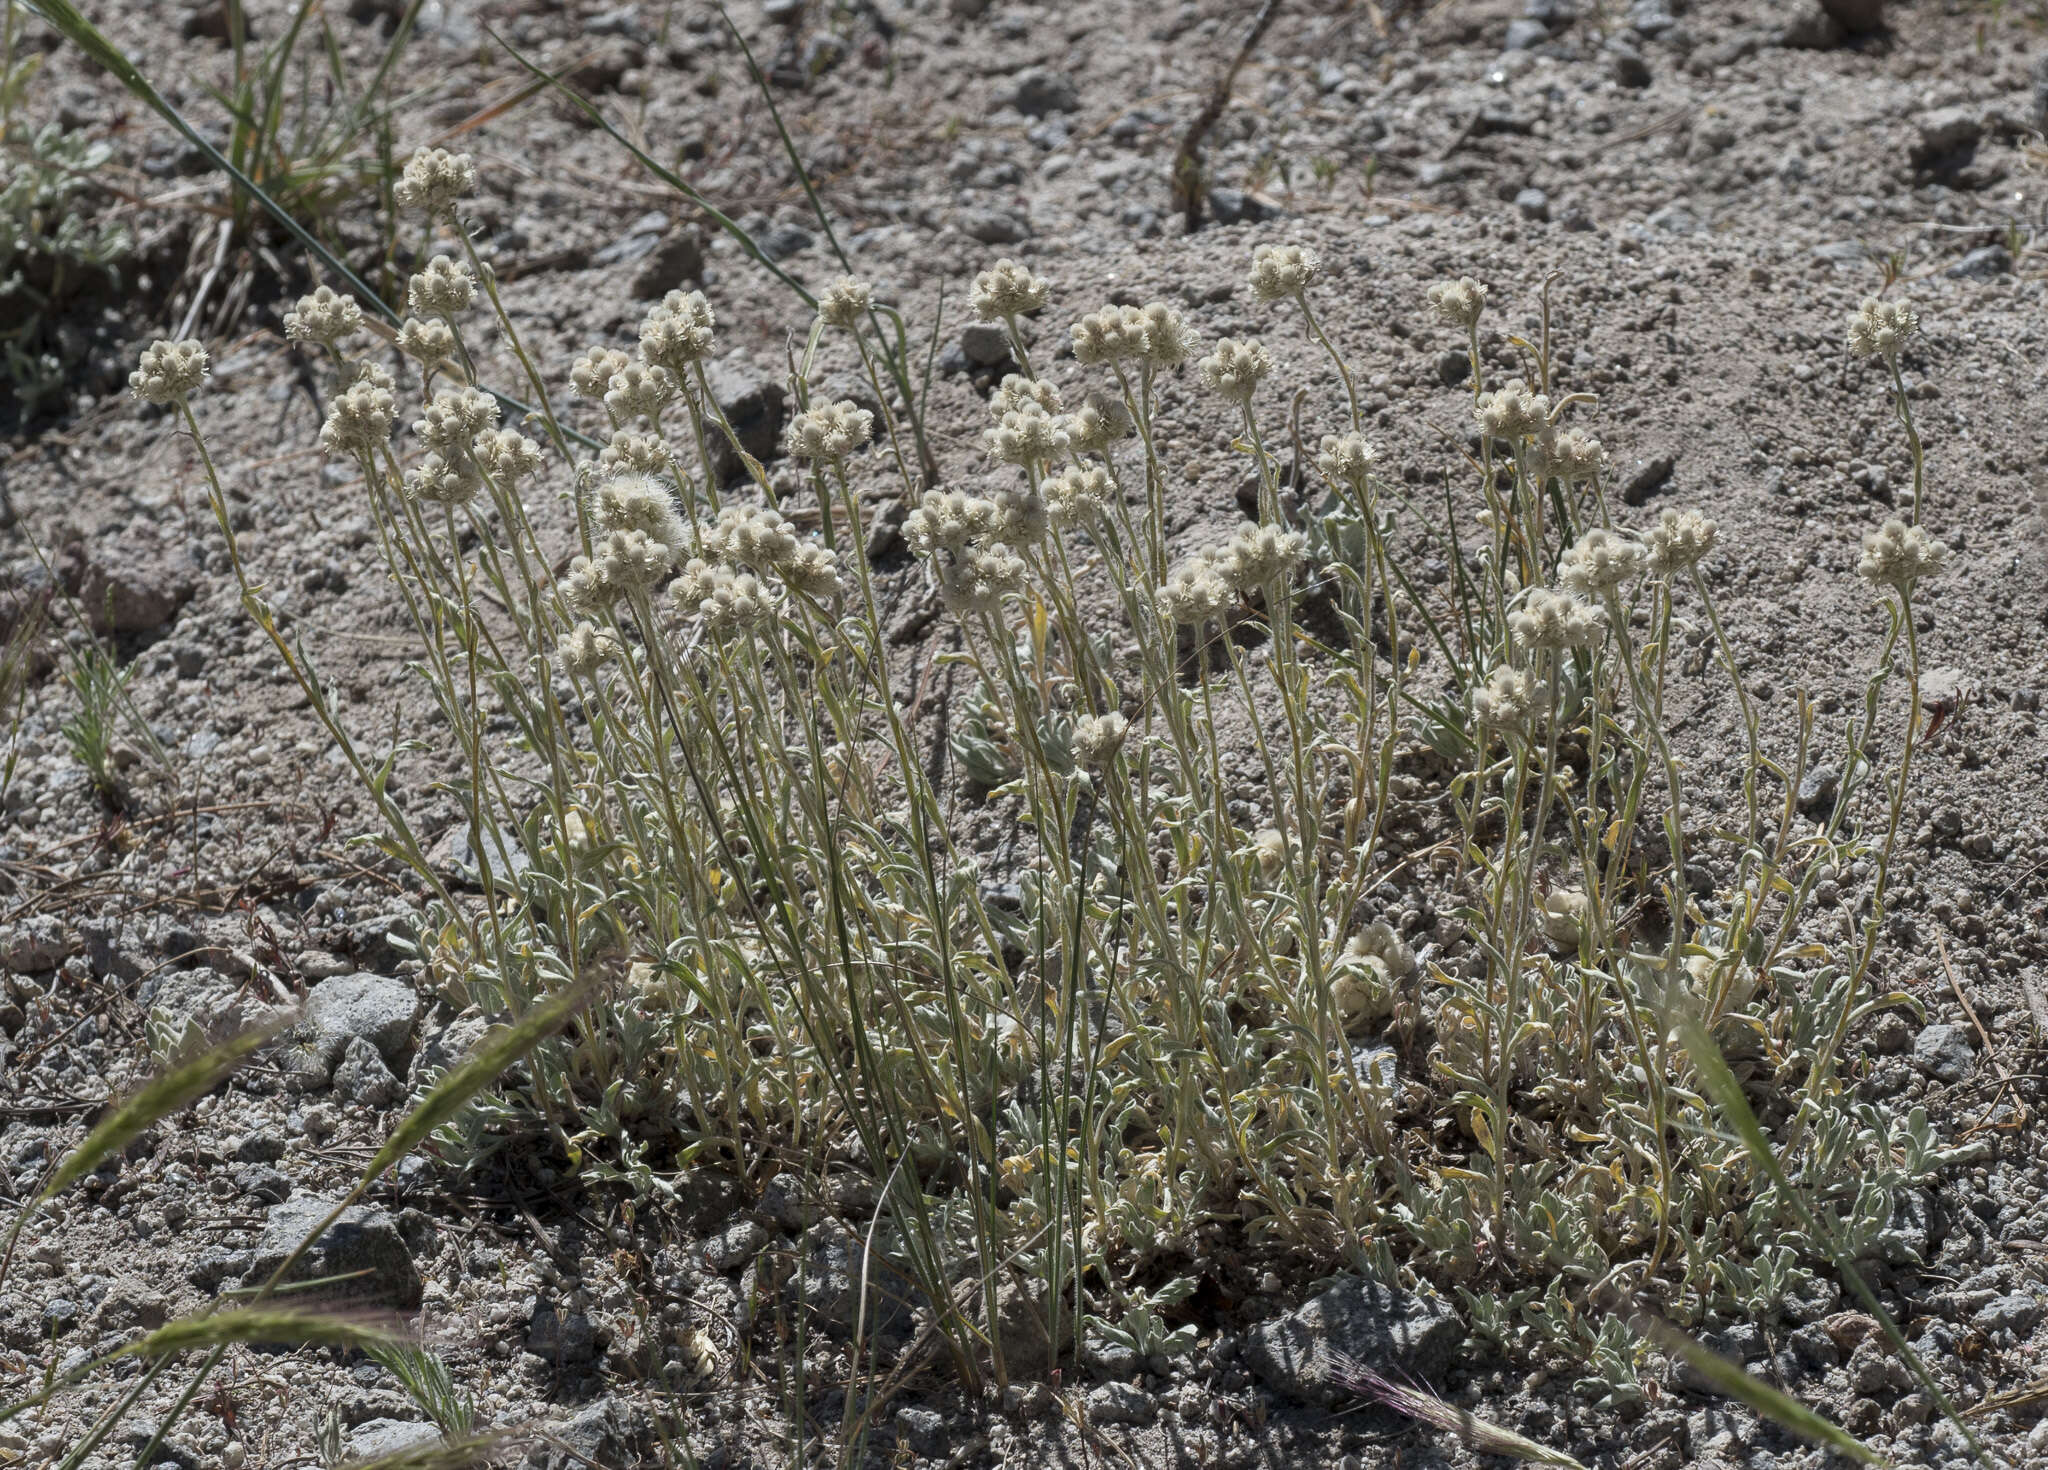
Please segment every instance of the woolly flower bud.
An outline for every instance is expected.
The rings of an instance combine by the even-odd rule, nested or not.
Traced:
[[[1007,373],[989,399],[990,415],[999,422],[1006,413],[1023,409],[1029,404],[1052,414],[1059,413],[1062,405],[1058,389],[1050,382]]]
[[[428,448],[449,456],[465,452],[478,435],[498,425],[499,405],[492,396],[478,389],[466,388],[439,392],[424,408],[422,418],[412,424],[413,431]]]
[[[795,555],[799,542],[794,525],[775,509],[751,509],[729,506],[720,512],[716,521],[705,529],[702,540],[706,554],[718,561],[764,569],[777,566]]]
[[[787,452],[794,457],[819,462],[838,462],[872,440],[873,414],[847,399],[801,412],[792,420],[785,437]]]
[[[607,610],[625,590],[610,580],[604,559],[578,555],[571,560],[567,573],[561,580],[560,589],[565,602],[574,611],[583,616]]]
[[[1146,353],[1148,332],[1144,314],[1136,308],[1110,306],[1084,316],[1071,327],[1070,331],[1075,358],[1084,365],[1113,363]]]
[[[1484,725],[1510,730],[1522,727],[1536,708],[1537,694],[1535,682],[1529,674],[1501,665],[1491,672],[1484,684],[1474,689],[1472,697],[1475,717]]]
[[[1219,340],[1213,353],[1201,359],[1199,366],[1205,382],[1222,397],[1241,405],[1248,405],[1260,381],[1272,371],[1273,361],[1266,348],[1256,339],[1240,340],[1226,338]]]
[[[671,290],[643,321],[640,330],[641,354],[647,362],[667,368],[680,380],[686,376],[685,368],[710,356],[714,339],[715,314],[702,292]]]
[[[395,192],[398,206],[436,219],[448,214],[457,200],[474,190],[476,183],[474,163],[469,155],[452,153],[438,147],[417,151],[405,166]]]
[[[1178,366],[1190,357],[1198,344],[1179,312],[1165,302],[1151,302],[1141,309],[1145,338],[1144,357],[1156,369]]]
[[[466,309],[473,303],[476,293],[476,282],[466,263],[458,263],[446,255],[435,255],[424,270],[411,276],[408,285],[409,308],[415,315],[446,318]]]
[[[1940,574],[1948,564],[1951,552],[1945,544],[1933,538],[1921,527],[1908,525],[1896,519],[1888,519],[1880,530],[1865,535],[1857,569],[1858,574],[1875,585],[1893,587],[1906,594],[1917,579]]]
[[[1516,377],[1494,392],[1481,394],[1474,408],[1474,416],[1486,436],[1499,439],[1520,439],[1541,436],[1549,427],[1550,402],[1547,396],[1533,391],[1523,380]]]
[[[1216,563],[1217,571],[1232,588],[1241,593],[1264,588],[1276,582],[1290,580],[1305,558],[1307,549],[1306,536],[1299,532],[1284,531],[1280,527],[1246,522],[1238,528],[1224,555]]]
[[[626,430],[614,430],[598,458],[599,468],[605,475],[616,475],[631,471],[650,474],[663,472],[670,468],[666,445],[659,435],[638,433]]]
[[[675,507],[670,491],[662,481],[644,472],[627,472],[599,482],[588,492],[587,511],[594,525],[605,534],[633,531],[675,551],[688,545],[688,527]]]
[[[1376,921],[1350,940],[1345,949],[1346,956],[1364,956],[1379,960],[1393,979],[1401,979],[1412,975],[1417,970],[1417,959],[1414,952],[1386,922]]]
[[[1580,430],[1569,430],[1561,432],[1546,431],[1537,438],[1534,468],[1539,477],[1554,478],[1569,484],[1587,482],[1598,476],[1605,467],[1606,455],[1600,440]]]
[[[1135,426],[1128,410],[1118,397],[1095,394],[1073,413],[1067,416],[1066,428],[1072,448],[1085,453],[1107,454],[1113,444],[1133,434]]]
[[[771,620],[777,609],[767,589],[753,572],[713,569],[698,609],[704,619],[706,631],[716,638],[725,639],[758,627]]]
[[[1022,591],[1025,583],[1026,568],[1022,560],[1001,543],[969,550],[945,570],[940,579],[941,600],[957,617],[978,614],[999,615],[1003,600]]]
[[[919,507],[907,516],[903,529],[906,539],[915,552],[928,556],[943,548],[957,556],[970,544],[993,531],[998,511],[992,501],[958,492],[926,491]]]
[[[605,582],[623,591],[650,590],[660,582],[675,560],[675,552],[670,545],[656,541],[640,530],[629,529],[610,533],[598,546],[597,560]]]
[[[340,393],[330,402],[328,415],[320,433],[320,444],[327,453],[356,455],[370,453],[388,442],[397,412],[395,395],[390,388],[368,381],[359,381]]]
[[[1084,716],[1076,721],[1070,740],[1070,744],[1076,763],[1087,769],[1102,769],[1109,765],[1125,740],[1128,730],[1128,721],[1121,713],[1112,711],[1100,716]]]
[[[402,353],[420,363],[422,368],[429,371],[453,360],[457,353],[457,343],[450,325],[440,318],[408,317],[396,335],[396,345]]]
[[[703,601],[710,596],[720,577],[729,575],[732,569],[720,567],[701,558],[691,557],[681,568],[667,590],[667,594],[676,611],[686,617],[700,615]]]
[[[995,322],[1030,313],[1044,307],[1049,295],[1049,284],[1024,266],[1005,257],[988,269],[978,274],[973,284],[971,302],[976,319],[985,322]]]
[[[812,542],[798,544],[790,554],[776,562],[775,569],[789,589],[822,602],[837,595],[843,590],[836,553]]]
[[[1717,523],[1694,510],[1664,509],[1657,523],[1644,536],[1651,573],[1659,577],[1666,577],[1697,565],[1714,548],[1718,533]]]
[[[1866,300],[1851,320],[1847,336],[1847,344],[1852,354],[1858,357],[1880,356],[1890,363],[1895,363],[1905,338],[1918,331],[1919,319],[1916,310],[1906,302],[1885,302],[1873,298]]]
[[[819,300],[818,314],[826,326],[852,330],[872,306],[872,288],[870,284],[848,276],[842,276],[829,285]]]
[[[1045,500],[1040,492],[1027,486],[1005,488],[997,491],[993,498],[997,509],[997,521],[994,533],[998,539],[1011,546],[1030,546],[1042,541],[1047,534],[1049,518]]]
[[[471,456],[480,469],[504,489],[512,489],[520,481],[538,472],[543,462],[540,446],[533,440],[512,429],[500,429],[479,434],[472,443]]]
[[[1155,593],[1155,606],[1162,619],[1175,624],[1198,626],[1217,616],[1231,603],[1231,590],[1209,555],[1203,554],[1191,558],[1174,569]]]
[[[1115,486],[1106,470],[1096,466],[1072,467],[1046,479],[1040,487],[1051,524],[1063,527],[1083,524],[1108,508],[1115,493]]]
[[[1476,325],[1483,311],[1487,293],[1486,287],[1469,276],[1437,283],[1428,288],[1427,297],[1430,305],[1447,324],[1469,330]]]
[[[584,619],[558,639],[555,660],[556,666],[563,675],[573,680],[588,680],[594,676],[602,664],[622,653],[622,647],[615,633]]]
[[[572,389],[578,396],[588,399],[602,399],[610,389],[611,380],[632,361],[622,350],[594,347],[585,355],[577,358],[571,367],[570,378]]]
[[[299,299],[294,309],[285,315],[284,322],[287,338],[329,345],[337,344],[360,331],[363,313],[352,297],[342,295],[323,285]]]
[[[1341,436],[1326,436],[1322,438],[1317,460],[1318,470],[1334,484],[1345,486],[1361,495],[1365,492],[1371,470],[1378,457],[1377,447],[1357,434],[1346,434]]]
[[[1584,534],[1561,558],[1558,571],[1566,587],[1585,596],[1598,597],[1612,591],[1641,574],[1647,563],[1647,552],[1640,542],[1596,527]]]
[[[665,367],[629,363],[612,376],[603,400],[614,417],[623,420],[642,417],[657,422],[663,409],[678,397],[680,390],[675,378]]]
[[[1260,245],[1255,252],[1249,282],[1255,298],[1263,303],[1298,297],[1319,272],[1320,262],[1315,252],[1298,245]]]
[[[1508,620],[1512,638],[1518,647],[1558,649],[1587,646],[1599,640],[1605,626],[1605,615],[1603,609],[1568,593],[1539,587],[1529,590],[1520,607],[1510,612]]]
[[[208,355],[198,340],[179,341],[157,340],[141,354],[137,368],[129,377],[130,390],[138,397],[158,405],[181,402],[200,387],[208,371]]]
[[[1056,460],[1067,452],[1069,440],[1060,423],[1034,401],[1004,413],[999,424],[987,431],[986,440],[990,452],[1000,461],[1019,466],[1027,466]]]
[[[414,501],[456,507],[468,504],[483,486],[475,464],[464,454],[445,456],[439,452],[429,452],[408,475],[404,483],[405,494]]]

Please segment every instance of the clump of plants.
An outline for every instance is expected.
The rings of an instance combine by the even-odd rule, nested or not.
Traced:
[[[1554,390],[1549,320],[1518,378],[1490,380],[1479,347],[1487,288],[1446,281],[1430,303],[1471,355],[1471,493],[1425,509],[1380,473],[1343,350],[1318,316],[1314,253],[1263,245],[1248,279],[1344,384],[1298,474],[1282,466],[1280,366],[1261,340],[1202,341],[1172,305],[1108,306],[1072,321],[1073,381],[1038,372],[1053,285],[1007,260],[973,282],[974,315],[1006,329],[1019,370],[993,393],[985,448],[1013,477],[993,495],[928,484],[885,376],[869,286],[846,278],[824,292],[792,369],[794,490],[745,454],[706,382],[717,311],[701,292],[670,293],[627,344],[599,344],[552,376],[531,363],[459,216],[475,174],[461,155],[415,156],[396,193],[447,246],[412,279],[397,361],[355,355],[360,306],[323,288],[287,320],[333,374],[322,448],[355,466],[418,651],[480,864],[481,901],[450,891],[385,779],[393,752],[364,748],[246,574],[243,594],[385,819],[377,841],[433,892],[420,939],[424,983],[452,1005],[522,1015],[588,989],[597,999],[478,1106],[441,1121],[450,1157],[539,1143],[593,1179],[660,1196],[695,1168],[867,1202],[859,1227],[965,1381],[1009,1378],[1037,1328],[1033,1363],[1104,1340],[1172,1354],[1199,1340],[1178,1311],[1220,1248],[1370,1274],[1455,1299],[1476,1331],[1522,1359],[1571,1364],[1589,1395],[1629,1401],[1652,1348],[1628,1324],[1637,1312],[1684,1326],[1832,1305],[1837,1273],[1873,1250],[1903,1191],[1942,1162],[1928,1119],[1853,1100],[1839,1066],[1858,1019],[1902,999],[1875,991],[1889,875],[1921,721],[1914,609],[1949,558],[1922,523],[1928,499],[1898,356],[1918,324],[1908,307],[1872,301],[1850,325],[1849,348],[1883,370],[1915,463],[1911,507],[1868,537],[1861,567],[1887,628],[1862,707],[1832,732],[1802,703],[1795,747],[1771,752],[1712,594],[1717,526],[1689,510],[1629,524],[1615,514],[1591,396]],[[903,533],[977,683],[973,729],[952,743],[1030,834],[1025,854],[998,873],[965,848],[934,731],[890,641],[866,545],[883,492],[908,505]],[[1212,546],[1168,544],[1162,397],[1187,381],[1256,475],[1258,514]],[[1740,788],[1710,801],[1671,741],[1673,690],[1707,685],[1739,707],[1749,755]],[[515,424],[474,380],[467,322],[483,309],[530,370],[544,408]],[[204,440],[191,403],[206,370],[198,343],[157,344],[133,380]],[[861,364],[871,402],[815,402],[809,385],[832,350]],[[1794,793],[1823,755],[1847,773],[1829,816],[1803,819]],[[1852,869],[1871,875],[1832,924],[1817,921],[1813,893]],[[1422,801],[1447,815],[1440,839],[1416,849],[1391,835]],[[551,537],[531,508],[568,491],[574,543]],[[723,442],[748,472],[736,490],[714,468]],[[1688,629],[1713,656],[1690,673],[1678,653]],[[560,457],[584,429],[605,439],[594,459]],[[1433,893],[1440,920],[1425,931],[1408,896]],[[853,1330],[866,1352],[880,1289]]]

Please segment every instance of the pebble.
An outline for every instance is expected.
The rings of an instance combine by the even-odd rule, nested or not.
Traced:
[[[1976,1058],[1970,1032],[1964,1027],[1937,1023],[1924,1028],[1914,1042],[1911,1061],[1915,1069],[1939,1082],[1953,1084],[1964,1080],[1975,1068]]]
[[[1514,199],[1515,206],[1526,219],[1539,222],[1549,221],[1550,215],[1550,206],[1547,194],[1539,188],[1530,187],[1519,190]]]

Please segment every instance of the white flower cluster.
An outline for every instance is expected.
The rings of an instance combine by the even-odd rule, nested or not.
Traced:
[[[1877,587],[1889,586],[1907,594],[1918,579],[1938,575],[1947,567],[1951,549],[1917,525],[1910,526],[1897,519],[1888,519],[1879,530],[1865,535],[1857,573]]]
[[[624,361],[609,377],[602,399],[615,422],[627,422],[640,417],[657,424],[661,414],[681,393],[675,376],[665,367]]]
[[[1559,563],[1558,573],[1565,586],[1583,596],[1602,597],[1642,574],[1648,562],[1648,553],[1640,541],[1600,528],[1594,528],[1583,535],[1564,554]]]
[[[1062,528],[1086,525],[1110,506],[1116,493],[1115,483],[1104,468],[1092,465],[1070,467],[1042,481],[1041,490],[1044,504],[1051,524]]]
[[[1142,308],[1133,306],[1110,306],[1084,316],[1071,327],[1070,335],[1076,360],[1085,365],[1112,364],[1135,359],[1155,368],[1168,368],[1187,361],[1198,344],[1178,311],[1165,302],[1153,302]]]
[[[1171,624],[1198,627],[1219,616],[1232,602],[1232,590],[1219,565],[1222,559],[1216,549],[1195,554],[1175,567],[1155,592],[1155,607],[1161,619]]]
[[[599,454],[598,460],[600,472],[609,476],[631,471],[653,474],[664,473],[670,468],[667,446],[661,435],[616,428]]]
[[[1479,396],[1474,408],[1474,416],[1483,432],[1490,438],[1511,440],[1540,438],[1549,427],[1550,401],[1546,395],[1533,391],[1523,379],[1511,379],[1499,389]]]
[[[1321,262],[1315,252],[1300,246],[1265,244],[1255,250],[1249,282],[1254,298],[1265,303],[1300,297],[1319,272]]]
[[[1003,601],[1024,591],[1027,569],[1022,559],[1001,542],[991,542],[971,547],[952,561],[940,574],[939,588],[942,602],[956,616],[980,615],[1000,616]]]
[[[182,402],[202,385],[210,363],[203,345],[197,340],[177,341],[157,340],[141,354],[138,366],[130,375],[129,386],[134,395],[148,402],[161,405]]]
[[[1071,442],[1061,420],[1057,419],[1035,400],[1027,398],[1002,414],[997,423],[985,433],[986,443],[991,454],[1002,462],[1021,467],[1045,466],[1065,456]]]
[[[616,634],[608,628],[601,628],[586,619],[577,623],[557,640],[555,661],[558,669],[565,677],[579,681],[591,679],[604,663],[622,654],[622,646]]]
[[[1462,277],[1437,283],[1428,288],[1427,297],[1429,304],[1446,323],[1468,331],[1476,326],[1483,312],[1487,294],[1487,287],[1471,277]]]
[[[1119,712],[1111,711],[1099,716],[1089,715],[1080,717],[1075,723],[1070,740],[1070,746],[1076,763],[1084,769],[1099,770],[1108,767],[1120,749],[1128,733],[1128,720]]]
[[[1873,298],[1865,300],[1851,320],[1847,335],[1847,344],[1854,357],[1878,356],[1895,365],[1905,338],[1919,331],[1919,317],[1914,308],[1906,302],[1887,302]]]
[[[340,392],[329,404],[329,411],[320,433],[320,444],[327,453],[337,455],[366,455],[388,444],[397,413],[396,395],[389,384],[362,378]]]
[[[625,352],[614,348],[595,347],[575,360],[571,367],[570,378],[573,391],[581,398],[602,400],[610,389],[612,379],[632,361]]]
[[[1361,497],[1366,491],[1371,470],[1378,457],[1378,448],[1355,433],[1339,436],[1323,436],[1316,462],[1318,469],[1332,484],[1346,487]]]
[[[1508,614],[1510,635],[1519,648],[1556,650],[1589,646],[1599,641],[1605,629],[1605,613],[1601,608],[1567,592],[1539,587],[1528,590],[1520,605]]]
[[[984,322],[1000,322],[1041,309],[1049,298],[1049,284],[1024,266],[1008,258],[1002,258],[992,267],[978,274],[972,287],[971,306],[977,320]]]
[[[785,442],[788,453],[793,457],[819,463],[837,464],[870,441],[873,433],[873,414],[847,399],[812,408],[795,416],[786,432]]]
[[[670,549],[677,556],[689,542],[688,528],[667,485],[650,474],[629,471],[598,482],[587,493],[586,508],[592,524],[604,532],[635,530]]]
[[[701,291],[671,290],[643,321],[639,333],[642,357],[649,364],[665,368],[680,381],[687,380],[689,367],[710,357],[714,342],[715,313]]]
[[[1061,395],[1055,385],[1040,379],[1028,378],[1016,373],[1005,374],[989,401],[990,415],[1000,422],[1004,414],[1036,407],[1048,414],[1058,414],[1062,407]]]
[[[448,319],[473,305],[477,289],[476,281],[467,264],[457,262],[445,254],[434,256],[423,271],[413,274],[408,280],[408,306],[413,315]]]
[[[408,317],[401,326],[396,338],[396,344],[401,352],[418,362],[427,373],[453,360],[457,354],[457,340],[449,322],[439,317],[426,318]]]
[[[652,593],[673,566],[677,555],[673,546],[657,541],[639,529],[613,530],[593,542],[594,555],[574,557],[562,585],[563,598],[572,610],[586,616],[610,609],[618,600]]]
[[[500,412],[497,400],[487,392],[471,387],[439,391],[423,408],[421,418],[412,424],[413,432],[426,447],[447,456],[466,454],[477,435],[497,426]]]
[[[957,491],[944,492],[925,491],[918,508],[908,514],[903,528],[906,539],[916,554],[931,556],[943,551],[956,556],[962,554],[972,543],[992,535],[1000,515],[993,501]]]
[[[1276,526],[1247,522],[1240,525],[1220,557],[1215,559],[1216,569],[1230,587],[1237,592],[1246,593],[1291,581],[1307,556],[1307,539],[1303,533],[1283,530]]]
[[[1199,367],[1203,378],[1210,388],[1229,401],[1247,406],[1258,385],[1273,370],[1274,360],[1262,343],[1255,339],[1243,340],[1224,338],[1218,341],[1213,352],[1200,360]]]
[[[818,300],[818,315],[826,326],[846,330],[854,329],[872,307],[873,293],[870,284],[849,276],[843,276],[832,282]]]
[[[1605,450],[1599,439],[1581,430],[1558,430],[1547,426],[1534,438],[1531,468],[1539,479],[1554,478],[1566,484],[1588,483],[1598,477],[1606,465]]]
[[[752,509],[728,506],[701,533],[702,557],[689,559],[669,591],[670,600],[680,614],[701,616],[708,634],[721,640],[764,625],[781,611],[774,581],[791,591],[822,602],[844,591],[836,553],[802,537],[793,523],[773,508]]]
[[[287,339],[334,346],[351,337],[362,328],[362,310],[355,300],[323,285],[299,299],[294,309],[284,316]]]
[[[480,470],[508,492],[514,490],[519,482],[537,473],[543,462],[541,447],[532,439],[508,428],[482,432],[472,441],[471,454]]]
[[[1077,452],[1107,455],[1113,445],[1135,433],[1135,425],[1128,410],[1119,397],[1092,393],[1066,420],[1070,445]]]
[[[1694,567],[1712,551],[1718,536],[1718,523],[1694,510],[1665,509],[1660,514],[1658,522],[1647,531],[1643,537],[1652,576],[1667,577]]]
[[[401,208],[437,220],[450,214],[457,200],[471,193],[476,185],[476,173],[472,157],[438,148],[424,148],[415,153],[405,165],[395,191],[396,201]]]
[[[1484,682],[1473,690],[1472,700],[1475,717],[1483,725],[1502,730],[1519,730],[1538,712],[1541,691],[1537,680],[1527,672],[1503,665],[1493,669]]]

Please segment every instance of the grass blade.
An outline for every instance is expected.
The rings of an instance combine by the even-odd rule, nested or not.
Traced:
[[[411,1152],[536,1045],[561,1026],[587,1000],[588,984],[566,988],[541,1003],[515,1024],[496,1028],[482,1039],[469,1057],[443,1076],[415,1108],[401,1122],[364,1171],[357,1193]]]
[[[1374,1400],[1399,1413],[1456,1436],[1462,1446],[1478,1454],[1505,1457],[1526,1463],[1562,1467],[1566,1470],[1586,1470],[1582,1463],[1566,1454],[1454,1406],[1425,1389],[1394,1384],[1364,1364],[1345,1355],[1332,1353],[1328,1359],[1334,1381],[1349,1391]]]
[[[1668,1353],[1681,1358],[1710,1383],[1716,1392],[1739,1401],[1793,1433],[1866,1465],[1888,1466],[1891,1462],[1818,1412],[1780,1392],[1661,1320],[1641,1317],[1633,1325],[1637,1331]]]

